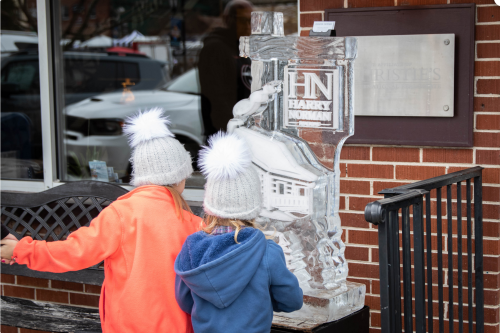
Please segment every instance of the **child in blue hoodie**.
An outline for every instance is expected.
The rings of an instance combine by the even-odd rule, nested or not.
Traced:
[[[297,279],[287,268],[283,251],[274,241],[266,239],[265,235],[253,224],[262,207],[260,189],[261,183],[258,175],[251,162],[251,154],[245,142],[234,134],[224,134],[220,132],[210,138],[209,145],[202,150],[199,163],[203,172],[207,178],[204,201],[205,219],[204,229],[188,237],[175,261],[176,283],[176,299],[182,310],[191,315],[195,333],[224,332],[269,333],[272,324],[273,312],[291,312],[300,309],[303,303],[303,295]]]

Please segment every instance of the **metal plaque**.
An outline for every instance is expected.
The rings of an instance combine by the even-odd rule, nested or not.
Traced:
[[[454,117],[454,76],[455,34],[427,34],[425,35],[401,35],[357,37],[358,43],[358,56],[354,64],[355,72],[355,116],[396,116],[419,117]]]

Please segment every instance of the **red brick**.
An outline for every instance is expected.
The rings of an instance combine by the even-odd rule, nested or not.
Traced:
[[[419,148],[404,148],[382,147],[373,147],[372,156],[373,161],[384,161],[407,162],[419,162],[420,158],[419,153]]]
[[[369,306],[370,308],[370,310],[380,310],[380,297],[377,296],[367,295],[365,297],[365,305]]]
[[[101,286],[92,285],[86,284],[85,287],[85,292],[97,294],[100,294],[101,292]]]
[[[483,251],[485,255],[500,255],[500,242],[497,241],[499,240],[483,239]]]
[[[395,6],[394,5],[394,1],[392,0],[348,0],[348,8],[354,8],[373,7]]]
[[[369,160],[370,158],[370,148],[368,147],[352,146],[344,146],[341,151],[341,157],[340,155],[341,160]]]
[[[406,165],[397,165],[396,168],[396,178],[398,179],[421,180],[423,180],[443,175],[445,174],[445,167],[420,166]]]
[[[483,257],[483,261],[484,271],[487,272],[500,272],[500,257]]]
[[[60,291],[52,290],[37,289],[36,296],[37,294],[37,300],[45,301],[50,302],[64,303],[67,304],[68,302],[68,292],[64,292]]]
[[[380,281],[378,280],[372,280],[371,286],[372,285],[371,289],[371,293],[374,294],[380,294]],[[373,248],[372,250],[372,259],[373,257]]]
[[[349,266],[349,276],[352,277],[371,278],[378,279],[379,277],[379,264],[349,263],[348,268]]]
[[[447,2],[447,0],[398,0],[398,5],[403,5],[401,6],[408,5],[412,5],[410,6],[419,5],[429,5],[442,4],[446,4]]]
[[[310,30],[310,29],[308,30],[301,30],[300,32],[300,36],[309,36]]]
[[[477,10],[477,18],[478,22],[496,22],[500,21],[500,6],[495,6],[491,7],[478,7]]]
[[[370,193],[370,182],[368,181],[358,181],[341,179],[340,182],[340,189],[343,194],[365,194],[369,195]]]
[[[17,276],[17,284],[19,285],[23,285],[37,287],[48,288],[49,284],[49,280],[22,276]]]
[[[488,272],[488,274],[485,274],[484,277],[484,288],[493,289],[498,289],[500,286],[500,274],[493,274]]]
[[[70,293],[70,303],[76,305],[81,305],[85,306],[98,307],[99,305],[99,296],[83,294]]]
[[[494,205],[488,204],[484,204],[483,202],[483,218],[486,219],[493,219],[497,220],[500,219],[500,205],[498,204],[492,204]]]
[[[487,168],[483,170],[483,180],[482,178],[483,183],[489,183],[500,184],[500,168]]]
[[[476,89],[478,94],[500,94],[500,80],[498,79],[479,79],[477,82]]]
[[[474,97],[474,111],[489,112],[500,112],[500,98],[496,97]]]
[[[370,225],[364,218],[364,214],[354,213],[347,213],[341,212],[339,213],[342,223],[342,227],[347,227],[364,228],[368,229]]]
[[[17,327],[8,326],[4,325],[1,325],[0,331],[3,333],[17,333],[18,331]]]
[[[476,61],[475,64],[475,76],[499,76],[500,74],[500,61]]]
[[[381,327],[381,314],[377,312],[370,312],[370,326],[379,327]],[[381,331],[382,330],[374,329],[370,328],[370,329],[369,333],[380,333]]]
[[[482,191],[483,189],[483,201],[498,202],[500,201],[500,187],[495,187],[483,186]]]
[[[409,183],[407,182],[394,182],[378,181],[374,181],[373,186],[373,194],[375,195],[379,193],[381,191],[385,189],[401,186]]]
[[[363,178],[384,178],[393,179],[393,173],[394,167],[391,165],[385,165],[363,164],[348,164],[347,171],[348,177]]]
[[[376,231],[354,230],[348,230],[349,233],[348,236],[349,241],[348,244],[353,244],[374,245],[378,245],[378,232]]]
[[[473,149],[423,149],[423,162],[449,163],[472,163],[473,159]]]
[[[499,299],[500,291],[498,290],[484,290],[484,301],[485,305],[498,305],[499,303]]]
[[[490,114],[484,115],[478,114],[476,117],[476,129],[483,130],[500,130],[500,115],[488,115]]]
[[[476,41],[485,40],[499,40],[500,38],[500,25],[476,25],[475,30],[475,39]],[[484,1],[489,1],[493,2],[493,0],[486,0]]]
[[[500,223],[496,222],[491,222],[483,221],[483,236],[488,237],[500,237]]]
[[[323,11],[326,9],[339,8],[343,8],[344,6],[344,1],[342,0],[316,0],[312,1],[310,0],[308,1],[301,1],[300,4],[300,11],[302,12],[313,11]]]
[[[33,330],[25,328],[20,328],[20,333],[52,333],[47,331]]]
[[[345,210],[345,198],[344,196],[340,196],[339,199],[339,209],[341,210]]]
[[[485,4],[494,4],[494,0],[450,0],[451,5],[452,4],[461,3],[468,3]]]
[[[369,249],[367,248],[360,247],[348,246],[346,249],[345,253],[346,259],[351,260],[353,260],[368,261],[369,257]]]
[[[491,147],[496,148],[500,147],[500,133],[486,132],[474,132],[474,146],[477,147]]]
[[[28,288],[9,285],[5,285],[3,286],[4,290],[4,295],[7,296],[23,298],[34,299],[35,293],[35,289],[33,288]]]
[[[321,13],[309,13],[311,14],[305,13],[307,14],[301,14],[300,17],[300,21],[301,27],[313,27],[314,22],[317,21],[323,21]]]
[[[485,307],[484,312],[485,323],[498,323],[500,319],[500,313],[499,308],[486,308]],[[457,318],[457,317],[458,316],[454,317]]]
[[[359,211],[364,212],[365,207],[368,203],[384,198],[382,197],[356,197],[350,196],[349,199],[349,210],[352,211]]]
[[[13,275],[1,274],[0,281],[2,283],[6,283],[15,284],[15,276]]]
[[[500,58],[500,43],[478,43],[477,46],[477,57],[480,58]],[[493,7],[498,10],[499,7]],[[485,7],[485,9],[488,8],[493,8],[491,7]],[[483,8],[479,8],[477,9],[481,9]]]
[[[476,164],[485,164],[500,165],[500,150],[476,150]]]
[[[485,325],[484,328],[484,332],[487,333],[498,333],[499,331],[499,327],[500,327],[497,323],[496,325]]]
[[[52,280],[51,287],[55,289],[61,289],[75,291],[84,291],[83,284],[79,283],[70,282],[64,281],[58,281]]]

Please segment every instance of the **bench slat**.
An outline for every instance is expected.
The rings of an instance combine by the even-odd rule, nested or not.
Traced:
[[[38,330],[57,332],[94,331],[101,331],[100,320],[98,309],[93,309],[54,304],[19,299],[5,296],[1,296],[1,319],[2,325]]]

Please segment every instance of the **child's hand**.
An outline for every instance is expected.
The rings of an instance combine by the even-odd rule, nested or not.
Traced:
[[[13,252],[18,242],[18,239],[14,240],[6,237],[6,238],[0,241],[1,246],[0,249],[0,255],[2,259],[2,263],[7,263],[7,264],[11,263],[11,259],[13,255]]]

